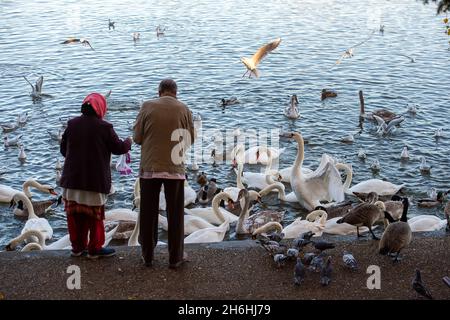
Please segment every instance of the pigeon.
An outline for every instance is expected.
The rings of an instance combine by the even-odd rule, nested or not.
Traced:
[[[302,262],[300,258],[297,258],[297,262],[294,269],[294,284],[298,286],[299,285],[303,282],[306,274],[306,269]]]
[[[322,266],[321,271],[321,277],[320,282],[322,286],[328,286],[331,281],[332,268],[331,263],[331,258],[329,255],[327,259]]]
[[[323,264],[324,264],[324,258],[327,256],[323,253],[320,253],[322,254],[313,257],[309,266],[309,270],[313,272],[320,272],[321,269]]]
[[[283,266],[288,257],[286,255],[282,254],[275,254],[273,257],[274,262],[278,265],[276,266],[279,267]]]
[[[357,270],[358,268],[357,262],[353,255],[349,252],[345,251],[343,253],[343,261],[346,267],[351,269],[353,270]]]
[[[311,240],[308,240],[300,238],[295,238],[292,243],[293,247],[300,249],[301,249],[307,245],[307,244],[311,243]]]
[[[421,295],[429,299],[433,299],[433,298],[430,292],[424,285],[422,282],[421,278],[421,274],[419,269],[416,269],[415,272],[415,276],[412,282],[412,286],[415,291]]]
[[[315,241],[317,242],[313,242],[313,244],[316,249],[321,251],[321,252],[328,249],[332,249],[335,248],[335,244],[333,243],[328,242],[324,241]]]
[[[313,259],[317,256],[315,253],[308,253],[304,254],[304,255],[302,259],[302,261],[305,265],[309,265],[311,264]]]
[[[288,249],[286,253],[287,257],[291,260],[293,260],[297,259],[297,258],[299,254],[299,250],[294,248],[289,248],[291,249]]]

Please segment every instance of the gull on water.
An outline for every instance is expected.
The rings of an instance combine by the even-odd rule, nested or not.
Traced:
[[[23,77],[28,83],[31,87],[32,88],[32,92],[30,94],[33,100],[37,100],[44,96],[51,97],[51,95],[45,94],[42,92],[43,80],[44,82],[43,76],[41,76],[39,77],[34,86],[24,75]]]
[[[4,146],[6,147],[13,146],[17,146],[19,145],[19,141],[22,136],[23,135],[19,135],[13,138],[9,139],[9,138],[6,134],[4,137]]]
[[[380,163],[378,159],[376,159],[371,163],[370,167],[373,172],[377,172],[380,171],[381,167]]]
[[[444,137],[443,136],[443,130],[444,129],[440,128],[436,130],[434,134],[434,136],[436,139]]]
[[[402,151],[401,154],[401,159],[404,160],[408,160],[409,158],[409,152],[407,146],[405,146]]]
[[[247,70],[242,77],[243,77],[249,73],[249,79],[253,73],[254,77],[258,77],[259,73],[257,69],[257,66],[266,55],[274,50],[278,47],[281,42],[281,38],[278,38],[259,48],[253,56],[249,58],[245,57],[242,57],[240,61],[246,66]]]
[[[423,173],[430,173],[431,171],[431,165],[428,164],[425,157],[423,155],[421,158],[420,171]]]
[[[69,39],[64,41],[60,44],[71,44],[80,43],[84,46],[88,46],[93,50],[95,49],[93,48],[88,40],[84,38],[71,38]]]
[[[377,121],[378,125],[377,133],[381,135],[386,135],[393,132],[394,131],[396,126],[397,126],[405,120],[405,118],[401,116],[393,119],[387,123],[386,123],[384,119],[376,115],[373,115],[373,118]]]
[[[27,112],[20,114],[18,117],[17,123],[20,125],[24,125],[28,120],[29,117],[28,112]]]
[[[134,32],[130,35],[132,35],[133,41],[136,41],[140,39],[141,34],[138,32]]]
[[[19,146],[19,152],[18,159],[21,161],[25,161],[27,157],[25,151],[24,152],[24,147],[21,143]]]
[[[366,159],[366,157],[367,157],[365,152],[364,149],[359,149],[358,154],[358,158],[363,159],[361,160]]]

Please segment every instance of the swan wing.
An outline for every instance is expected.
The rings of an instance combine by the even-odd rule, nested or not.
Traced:
[[[398,117],[393,119],[392,119],[387,126],[386,131],[388,131],[388,132],[394,128],[396,126],[403,122],[406,119],[403,117]]]
[[[328,187],[328,191],[330,198],[330,200],[333,200],[337,202],[341,202],[344,201],[345,197],[344,193],[344,189],[341,177],[338,170],[337,170],[335,166],[330,163],[329,162],[326,178],[327,176]]]
[[[251,59],[255,66],[260,63],[261,60],[270,52],[277,48],[281,42],[281,38],[277,38],[277,39],[263,46],[257,50],[255,54],[251,57]]]

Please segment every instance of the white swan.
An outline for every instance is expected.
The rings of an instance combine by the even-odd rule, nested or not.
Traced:
[[[251,147],[244,152],[244,154],[239,156],[240,149],[235,146],[229,155],[232,160],[237,158],[238,155],[239,157],[238,162],[246,163],[251,164],[255,164],[260,163],[264,165],[268,165],[269,160],[268,150],[271,154],[271,159],[272,161],[279,158],[280,154],[284,152],[285,148],[278,149],[273,147],[261,146],[255,146]]]
[[[290,119],[296,119],[300,117],[299,111],[298,108],[298,100],[296,95],[295,94],[291,96],[289,106],[285,108],[284,113],[285,116]]]
[[[340,202],[344,201],[344,190],[340,175],[334,164],[334,159],[326,154],[323,155],[319,166],[312,174],[302,174],[301,169],[304,158],[304,141],[300,133],[294,132],[289,134],[289,138],[294,138],[298,145],[298,149],[296,158],[293,167],[291,179],[291,186],[300,204],[308,210],[312,210],[316,207],[320,205],[320,201],[324,200],[329,202],[333,201]]]
[[[421,215],[408,219],[408,223],[410,226],[412,232],[421,232],[436,231],[442,229],[446,227],[447,221],[446,219],[440,219],[439,217],[431,215]]]
[[[70,240],[69,233],[58,240],[48,245],[45,244],[45,234],[38,230],[28,230],[19,236],[11,240],[7,246],[7,250],[14,250],[17,246],[27,240],[28,244],[20,251],[26,251],[32,248],[36,249],[40,248],[40,250],[71,250],[72,248]],[[105,232],[105,242],[103,247],[107,246],[112,239],[114,234],[119,226],[117,224],[114,228],[107,232]],[[32,239],[37,239],[37,243],[32,242],[31,243]],[[36,244],[40,246],[39,247],[35,246]],[[24,248],[27,247],[27,249]]]
[[[343,186],[345,193],[350,195],[359,194],[367,194],[371,192],[376,192],[380,196],[385,196],[392,195],[396,194],[399,190],[405,186],[405,184],[400,185],[396,185],[389,182],[378,179],[370,179],[359,183],[350,188],[349,189],[353,177],[351,169],[346,165],[340,164],[336,164],[336,168],[339,170],[344,170],[347,176]]]
[[[229,222],[227,218],[222,224],[216,227],[201,229],[196,231],[192,233],[184,239],[184,243],[206,243],[219,242],[223,241],[224,237],[226,233],[229,229]]]
[[[19,200],[23,201],[23,204],[27,207],[29,214],[28,219],[23,228],[20,234],[22,234],[29,230],[36,230],[41,231],[44,235],[46,239],[51,239],[53,235],[53,230],[46,218],[40,218],[35,214],[33,206],[31,202],[27,196],[22,192],[18,192],[13,196],[13,200],[16,202]]]
[[[190,215],[196,216],[202,218],[211,224],[218,225],[222,224],[225,220],[231,222],[229,223],[235,222],[239,219],[237,216],[224,209],[219,207],[220,202],[223,200],[227,201],[232,200],[229,195],[225,192],[221,192],[214,197],[212,201],[212,207],[202,208],[185,209],[185,212]]]
[[[129,209],[123,208],[117,208],[115,209],[109,210],[105,212],[105,221],[137,221],[138,213],[138,212]]]
[[[326,221],[325,226],[323,232],[327,234],[338,235],[356,235],[357,232],[355,226],[351,225],[347,223],[337,224],[337,220],[341,219],[343,217],[336,217]],[[367,232],[370,230],[366,227],[359,227],[359,231],[360,233]],[[375,226],[371,229],[373,229],[378,226]]]
[[[13,198],[14,194],[15,194],[20,191],[14,189],[11,187],[4,185],[0,185],[0,202],[6,203],[10,203]]]
[[[214,225],[201,218],[197,216],[191,215],[184,215],[184,235],[186,236],[191,234],[201,229],[216,227]],[[167,217],[163,216],[164,215],[159,214],[159,224],[162,228],[163,230],[168,231],[168,222]],[[217,218],[220,219],[220,217]]]
[[[327,213],[322,210],[315,210],[308,214],[304,220],[300,217],[296,219],[282,230],[282,233],[284,233],[284,238],[296,238],[301,234],[310,231],[314,233],[314,237],[321,236],[324,230],[327,217]]]
[[[22,186],[23,192],[28,198],[32,198],[33,195],[30,191],[30,187],[32,187],[44,193],[48,193],[53,195],[57,195],[57,193],[55,192],[53,187],[49,185],[43,185],[34,180],[35,179],[30,178],[25,181]]]
[[[281,177],[281,181],[283,182],[290,183],[291,181],[292,169],[293,167],[291,166],[289,167],[287,167],[280,170],[278,172]],[[309,174],[313,172],[311,169],[307,168],[302,166],[301,170],[302,172],[302,174]]]
[[[264,147],[260,147],[258,152],[258,158],[261,153],[260,152],[265,152],[267,155],[267,165],[264,173],[247,172],[243,172],[244,157],[244,147],[242,144],[238,144],[233,150],[232,153],[235,157],[234,158],[238,165],[237,180],[237,186],[243,186],[243,183],[247,185],[249,188],[262,189],[275,182],[273,178],[273,174],[278,180],[282,180],[280,174],[270,169],[272,165],[272,152],[270,148]]]

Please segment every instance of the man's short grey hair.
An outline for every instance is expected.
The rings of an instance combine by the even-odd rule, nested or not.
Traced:
[[[159,92],[161,93],[166,92],[170,92],[174,94],[178,93],[177,92],[177,85],[175,81],[171,79],[165,79],[161,81],[159,85]]]

